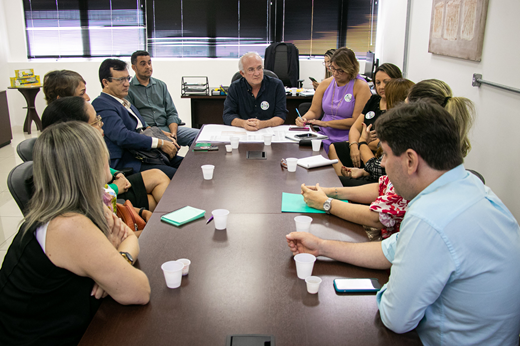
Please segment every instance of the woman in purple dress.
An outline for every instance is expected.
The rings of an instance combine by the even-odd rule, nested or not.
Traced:
[[[303,126],[307,124],[319,125],[321,134],[328,136],[328,139],[323,141],[325,150],[328,151],[330,143],[342,141],[348,141],[349,130],[363,110],[364,106],[369,99],[371,95],[368,85],[365,81],[359,74],[359,64],[353,51],[345,47],[337,49],[332,57],[330,69],[333,76],[322,81],[316,91],[309,111],[300,118],[296,118],[296,125]],[[324,114],[320,121],[322,113]]]

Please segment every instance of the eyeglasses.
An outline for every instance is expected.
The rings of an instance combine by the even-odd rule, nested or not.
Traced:
[[[256,72],[259,72],[263,71],[263,66],[258,66],[256,69],[252,67],[246,70],[247,73],[252,74]]]
[[[124,82],[124,81],[128,81],[128,82],[133,78],[130,76],[126,76],[128,77],[123,77],[117,78],[109,77],[110,80],[114,82],[116,82],[120,84]]]
[[[94,121],[89,123],[89,125],[94,126],[103,127],[104,124],[100,115],[97,115],[95,120]]]
[[[329,60],[329,62],[323,61],[322,64],[323,66],[330,67],[331,63]]]
[[[337,69],[331,66],[329,66],[329,70],[333,73],[337,73],[339,74],[346,73],[341,69]]]

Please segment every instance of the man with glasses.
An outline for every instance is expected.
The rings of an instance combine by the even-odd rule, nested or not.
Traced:
[[[249,131],[256,131],[263,128],[281,125],[284,123],[287,115],[285,90],[282,82],[278,79],[264,75],[262,58],[255,52],[243,54],[239,61],[239,70],[243,78],[241,78],[231,84],[224,106],[223,120],[225,124],[244,128]]]
[[[102,93],[92,103],[96,111],[101,117],[104,124],[103,129],[105,134],[104,138],[110,153],[110,166],[115,169],[121,170],[125,168],[132,168],[135,173],[152,169],[161,169],[171,180],[183,158],[177,155],[178,147],[173,143],[162,139],[146,136],[140,132],[148,126],[141,116],[138,110],[125,98],[128,94],[130,77],[125,62],[118,59],[106,59],[101,65],[99,71],[99,78],[102,85]],[[169,162],[162,164],[152,164],[141,162],[132,151],[150,151],[156,148],[168,155]]]
[[[174,142],[182,146],[190,146],[198,134],[200,130],[184,127],[179,127],[181,120],[178,116],[177,111],[166,85],[163,81],[152,77],[153,70],[151,58],[148,52],[144,51],[135,51],[131,57],[131,66],[135,73],[135,75],[131,81],[128,94],[126,97],[139,111],[141,115],[149,125],[158,127],[170,133]]]

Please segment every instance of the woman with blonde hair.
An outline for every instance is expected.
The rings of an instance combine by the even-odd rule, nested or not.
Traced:
[[[463,157],[467,155],[471,149],[471,145],[468,136],[469,131],[473,125],[475,112],[474,105],[472,101],[464,97],[454,97],[451,88],[445,82],[435,79],[428,79],[417,83],[410,91],[408,95],[408,102],[412,103],[419,100],[430,100],[440,105],[448,111],[454,118],[459,128],[459,132],[461,140],[461,146]]]
[[[302,118],[296,118],[296,125],[301,126],[308,124],[316,125],[320,127],[320,133],[327,136],[329,138],[323,141],[325,150],[328,154],[330,142],[348,141],[349,130],[361,113],[365,104],[369,100],[371,93],[367,83],[359,74],[359,64],[353,51],[346,47],[341,47],[332,55],[330,70],[333,75],[321,82],[314,95],[311,106],[308,112],[304,114]],[[322,114],[322,110],[324,114],[321,120],[318,120]]]
[[[30,202],[27,216],[7,252],[0,273],[0,337],[2,344],[47,345],[77,344],[100,304],[99,298],[109,295],[120,304],[147,304],[150,297],[150,286],[145,274],[132,266],[139,253],[139,245],[135,234],[102,204],[103,186],[111,177],[108,167],[108,151],[104,142],[95,129],[85,123],[68,122],[54,125],[42,132],[34,147],[34,184],[35,192]]]

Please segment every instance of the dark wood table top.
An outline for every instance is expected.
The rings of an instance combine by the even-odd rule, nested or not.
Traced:
[[[307,294],[305,281],[297,278],[295,265],[284,236],[295,229],[294,218],[297,214],[280,212],[282,191],[298,193],[301,183],[325,182],[329,185],[339,186],[339,181],[331,167],[309,170],[299,167],[295,173],[283,172],[278,161],[286,156],[305,157],[311,155],[312,150],[289,144],[273,144],[271,148],[258,144],[240,144],[239,149],[227,154],[222,146],[218,152],[189,152],[140,238],[141,252],[136,265],[148,275],[152,289],[151,302],[145,306],[122,306],[107,297],[98,311],[79,345],[225,345],[226,336],[233,334],[266,334],[275,336],[277,345],[419,345],[420,341],[415,331],[400,336],[385,328],[380,319],[374,294],[335,294],[332,280],[339,277],[378,278],[381,284],[388,282],[388,271],[370,270],[322,258],[315,263],[313,274],[323,278],[319,293],[315,295]],[[313,218],[310,232],[323,238],[362,242],[368,239],[362,227],[326,214],[307,214]],[[164,262],[186,257],[191,260],[190,274],[183,278],[181,288],[167,289],[160,265]],[[161,221],[160,215],[186,205],[206,209],[206,217],[177,228]],[[214,230],[214,221],[206,225],[206,220],[217,207],[231,210],[226,231]],[[268,160],[245,161],[246,150],[266,150]],[[213,181],[203,181],[200,164],[216,164]]]

